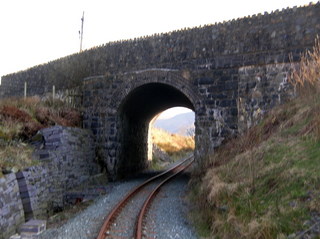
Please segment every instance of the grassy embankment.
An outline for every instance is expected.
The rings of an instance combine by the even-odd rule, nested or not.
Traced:
[[[0,178],[4,172],[16,171],[23,168],[37,164],[37,161],[33,160],[32,159],[33,148],[28,143],[30,140],[40,129],[58,124],[65,126],[80,126],[81,122],[80,113],[76,110],[69,107],[61,101],[57,100],[48,100],[42,101],[37,96],[25,99],[15,99],[1,100],[0,103]]]
[[[296,232],[305,233],[314,226],[308,222],[312,213],[320,215],[320,41],[317,39],[314,51],[306,54],[302,59],[300,65],[300,70],[294,71],[290,79],[299,96],[286,104],[273,109],[262,122],[237,138],[228,140],[225,144],[216,150],[215,154],[206,156],[207,163],[193,175],[192,190],[190,197],[195,205],[192,217],[201,236],[213,238],[242,238],[255,239],[288,238],[298,238]]]

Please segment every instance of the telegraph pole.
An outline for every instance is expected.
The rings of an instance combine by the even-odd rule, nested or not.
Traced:
[[[83,36],[83,32],[84,18],[84,12],[83,10],[83,15],[81,19],[81,24],[80,39],[80,52],[82,52],[82,46]]]

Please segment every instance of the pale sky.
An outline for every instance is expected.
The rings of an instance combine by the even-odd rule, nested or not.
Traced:
[[[0,76],[41,64],[79,51],[80,46],[79,33],[81,22],[82,12],[85,11],[83,48],[86,49],[112,41],[131,38],[190,27],[208,24],[259,13],[283,8],[308,4],[310,0],[191,0],[86,0],[0,0]]]
[[[169,119],[175,116],[175,115],[189,112],[191,112],[193,111],[189,109],[184,107],[175,107],[168,109],[162,112],[157,119]]]

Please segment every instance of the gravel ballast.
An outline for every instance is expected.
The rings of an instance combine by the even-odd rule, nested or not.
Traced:
[[[188,206],[186,202],[186,196],[189,177],[188,174],[180,174],[174,178],[171,182],[165,185],[160,191],[158,195],[155,199],[151,207],[151,212],[149,218],[150,227],[154,227],[150,230],[154,231],[154,238],[161,239],[194,239],[198,238],[195,233],[192,226],[188,220]],[[151,235],[148,235],[148,238],[151,238]]]
[[[52,228],[47,230],[41,234],[40,239],[75,239],[73,238],[82,239],[95,239],[103,223],[104,218],[112,209],[116,204],[130,189],[139,184],[143,180],[134,180],[115,184],[111,183],[110,188],[106,195],[101,196],[94,201],[90,206],[83,211],[78,213],[72,218],[69,220],[62,226],[58,228]]]
[[[57,228],[50,228],[41,234],[40,239],[72,239],[76,238],[81,239],[95,239],[106,216],[124,195],[144,180],[145,176],[140,178],[128,181],[113,183],[109,183],[107,194],[99,197],[86,209],[76,214],[63,225]],[[166,185],[164,189],[160,191],[159,198],[155,200],[156,204],[154,215],[155,234],[154,238],[180,238],[189,239],[197,238],[190,225],[187,220],[187,213],[188,209],[184,199],[187,189],[188,177],[185,175],[180,175],[172,183]]]

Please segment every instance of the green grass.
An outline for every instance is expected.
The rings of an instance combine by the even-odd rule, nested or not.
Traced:
[[[154,157],[153,158],[150,162],[150,164],[149,168],[153,170],[162,170],[164,169],[164,165],[161,161],[161,160]]]
[[[211,234],[211,229],[210,225],[211,219],[212,221],[211,215],[205,213],[198,210],[198,206],[197,204],[193,204],[194,208],[192,208],[191,213],[190,211],[189,217],[193,224],[196,230],[198,235],[201,237],[209,237]],[[190,192],[189,195],[190,201],[194,201],[198,200],[198,198],[201,192],[200,191],[200,185],[196,186],[198,187],[192,187]],[[204,207],[209,205],[201,205],[204,206]],[[211,210],[206,210],[209,211]]]
[[[291,156],[293,153],[294,148],[290,146],[274,142],[273,144],[272,142],[269,149],[266,153],[265,151],[264,159],[267,164],[269,163],[271,164],[276,163],[280,163],[284,157],[291,157]]]
[[[282,132],[282,134],[285,138],[285,136],[294,135],[298,134],[301,129],[306,125],[308,120],[303,120],[303,121],[296,124],[290,127]]]
[[[306,139],[302,144],[304,146],[304,150],[302,152],[303,156],[304,154],[305,156],[302,160],[296,161],[294,166],[300,169],[304,169],[308,171],[308,176],[318,176],[320,171],[320,141],[316,142],[314,140],[310,139]]]

